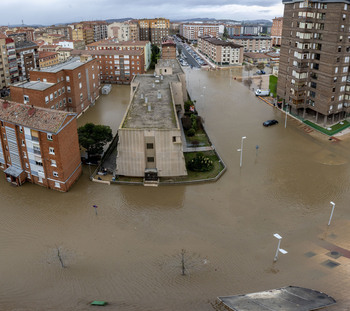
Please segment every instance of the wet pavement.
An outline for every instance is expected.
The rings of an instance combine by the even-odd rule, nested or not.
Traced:
[[[239,70],[204,71],[187,68],[186,72],[189,92],[193,100],[197,100],[197,109],[204,119],[208,135],[228,167],[227,172],[215,183],[197,185],[152,187],[103,185],[89,181],[89,167],[84,167],[83,175],[68,193],[55,192],[28,183],[16,189],[0,177],[1,207],[0,230],[0,310],[90,310],[89,301],[104,300],[111,304],[103,310],[213,310],[217,307],[216,297],[259,291],[291,285],[312,288],[326,293],[337,300],[337,304],[324,310],[348,310],[350,303],[348,292],[350,268],[350,211],[348,207],[350,199],[350,136],[341,136],[339,141],[331,141],[319,133],[306,131],[297,120],[289,118],[285,129],[283,113],[260,100],[235,77],[246,76]],[[108,96],[101,96],[97,103],[78,120],[79,125],[90,122],[110,125],[115,135],[129,102],[129,86],[115,86]],[[277,242],[273,233],[278,233],[283,237],[281,247],[289,252],[273,263]],[[243,167],[239,168],[241,136],[245,136],[243,156]],[[262,122],[275,118],[279,125],[263,129]],[[184,248],[186,275],[181,275],[181,252]],[[334,201],[336,205],[331,225],[327,226],[331,210],[330,201]],[[66,268],[62,268],[57,255],[58,248]],[[93,204],[98,206],[96,216]]]

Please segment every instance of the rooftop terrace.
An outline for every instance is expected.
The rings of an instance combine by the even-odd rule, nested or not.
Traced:
[[[172,129],[177,127],[176,117],[171,95],[170,84],[172,82],[179,82],[177,75],[169,75],[161,77],[152,75],[137,75],[132,83],[139,83],[138,87],[135,93],[124,120],[120,128],[149,129]]]

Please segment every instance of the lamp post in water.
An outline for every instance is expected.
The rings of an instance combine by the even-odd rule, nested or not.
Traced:
[[[278,253],[281,252],[282,254],[286,254],[289,253],[285,250],[280,248],[280,246],[282,238],[279,234],[275,233],[277,234],[274,234],[274,238],[275,236],[278,240],[278,244],[276,252],[274,259],[274,261],[275,263],[278,259]]]
[[[236,150],[240,152],[240,167],[242,167],[242,162],[243,148],[243,142],[245,138],[246,140],[246,138],[244,135],[241,140],[241,149],[238,149]]]
[[[288,107],[288,103],[286,103],[285,107],[286,105],[285,116],[285,129],[287,125],[287,121]]]
[[[335,203],[331,201],[330,204],[332,205],[332,209],[330,217],[328,224],[329,227],[332,219],[332,218],[335,206]]]

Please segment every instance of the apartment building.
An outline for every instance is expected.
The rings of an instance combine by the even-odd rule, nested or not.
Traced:
[[[5,44],[7,53],[7,57],[9,74],[9,83],[12,84],[18,81],[19,81],[19,76],[17,60],[15,43],[13,39],[9,38],[5,38]]]
[[[176,59],[176,44],[171,40],[167,40],[162,43],[162,47],[161,52],[162,53],[161,58],[164,59]]]
[[[6,46],[6,42],[7,36],[5,35],[0,33],[0,90],[7,87],[10,83],[9,71],[8,64],[8,60]]]
[[[99,78],[102,83],[130,84],[130,83],[135,75],[144,73],[144,52],[142,49],[136,50],[103,50],[85,50],[87,51],[74,50],[71,55],[78,55],[87,54],[97,59],[100,73]]]
[[[56,52],[50,52],[44,51],[46,52],[40,51],[39,52],[39,68],[43,68],[55,65],[59,63],[58,53]]]
[[[229,37],[237,36],[241,35],[241,25],[237,25],[239,24],[235,25],[225,25],[225,27],[227,31]]]
[[[18,67],[19,77],[19,81],[26,81],[30,79],[30,75],[29,72],[34,69],[39,67],[39,60],[38,45],[30,41],[24,41],[26,42],[21,42],[15,43],[17,63]]]
[[[150,41],[152,45],[156,45],[160,47],[163,40],[166,40],[169,34],[169,30],[170,24],[169,20],[164,18],[157,18],[153,19],[142,19],[138,21],[139,31],[139,37],[141,41]]]
[[[133,20],[133,21],[126,22],[129,24],[129,33],[130,41],[140,41],[139,30],[138,22]]]
[[[99,95],[100,84],[99,77],[99,68],[97,60],[87,56],[82,56],[73,58],[66,62],[49,67],[31,71],[31,81],[19,83],[11,86],[11,99],[19,103],[23,103],[27,105],[32,105],[36,107],[47,108],[54,110],[59,110],[77,113],[79,115],[93,104]]]
[[[278,80],[277,95],[289,104],[292,111],[323,125],[331,124],[338,120],[344,119],[350,113],[350,79],[348,78],[350,57],[349,29],[350,25],[350,1],[343,0],[331,1],[302,1],[284,0],[284,14]]]
[[[61,41],[56,41],[55,44],[59,45],[64,48],[75,49],[85,50],[85,41],[83,40],[62,40],[64,41],[59,40]]]
[[[27,105],[0,100],[0,168],[4,171],[7,181],[16,185],[20,185],[27,181],[52,189],[65,192],[69,190],[73,184],[79,177],[82,171],[78,138],[77,131],[76,114],[69,113],[47,109],[37,108]]]
[[[143,50],[144,62],[143,61],[144,67],[144,72],[140,72],[142,73],[146,72],[149,68],[151,63],[151,43],[148,41],[124,41],[120,42],[114,39],[109,39],[90,44],[85,49],[95,51],[102,50],[110,50],[119,51],[117,50],[126,51]]]
[[[49,34],[57,34],[62,35],[66,38],[64,39],[71,40],[72,38],[72,28],[68,26],[51,26],[45,28],[45,32]]]
[[[88,26],[83,23],[76,23],[78,24],[73,24],[69,26],[72,28],[72,39],[73,41],[82,40],[84,41],[85,45],[89,44],[93,42],[94,42],[94,30],[93,28]]]
[[[199,37],[210,36],[216,38],[220,37],[219,36],[219,25],[215,24],[190,23],[185,23],[180,25],[180,35],[181,35],[188,40],[198,40]]]
[[[244,52],[267,52],[271,50],[272,48],[272,39],[271,37],[259,36],[234,36],[236,37],[229,38],[228,41],[230,41],[236,44],[241,45],[244,47]]]
[[[160,64],[156,65],[155,75],[139,75],[135,76],[131,84],[131,90],[130,103],[118,130],[119,139],[118,146],[118,152],[116,160],[116,176],[124,176],[143,177],[145,183],[152,182],[157,182],[160,177],[186,176],[187,172],[182,147],[181,131],[177,114],[177,110],[183,107],[184,99],[187,95],[183,93],[184,87],[186,91],[186,81],[179,78],[185,74],[176,60],[161,60]]]
[[[130,41],[130,25],[129,23],[115,22],[113,23],[108,25],[107,28],[107,33],[109,38],[115,38],[119,41]]]
[[[282,33],[283,23],[283,17],[276,17],[271,21],[273,21],[272,28],[271,26],[271,31],[272,45],[275,46],[280,46],[281,44]]]
[[[208,37],[199,37],[198,42],[198,48],[200,52],[204,54],[211,59],[212,62],[219,65],[242,65],[243,59],[243,46],[228,41],[224,41],[216,38]]]

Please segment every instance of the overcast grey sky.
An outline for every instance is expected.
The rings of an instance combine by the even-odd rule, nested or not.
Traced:
[[[140,18],[163,17],[171,19],[179,19],[201,17],[207,17],[221,19],[249,20],[256,19],[271,19],[277,16],[282,16],[283,12],[282,0],[174,0],[132,0],[128,1],[122,0],[1,0],[0,25],[6,25],[21,24],[22,19],[25,24],[36,24],[51,25],[57,23],[71,22],[85,20],[94,20],[129,17],[136,18]]]

